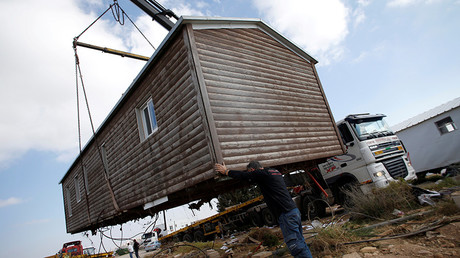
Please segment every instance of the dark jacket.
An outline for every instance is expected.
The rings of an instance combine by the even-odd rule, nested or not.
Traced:
[[[295,208],[297,208],[288,191],[282,175],[278,170],[271,168],[266,168],[262,169],[259,169],[251,172],[230,170],[228,174],[231,178],[239,179],[248,180],[255,183],[259,186],[264,197],[265,202],[272,213],[273,213],[277,220],[282,213],[289,211]]]

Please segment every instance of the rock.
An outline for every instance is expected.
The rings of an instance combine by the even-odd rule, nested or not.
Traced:
[[[260,252],[253,255],[252,257],[255,258],[261,258],[270,257],[272,254],[272,252],[266,251],[262,252]]]
[[[430,256],[433,256],[433,253],[429,251],[425,250],[422,250],[418,251],[418,254]]]
[[[220,254],[215,250],[211,249],[207,250],[206,249],[206,253],[209,258],[220,258]]]
[[[342,258],[361,258],[361,255],[356,252],[352,252],[354,253],[347,254],[342,256]]]
[[[434,253],[434,258],[442,258],[445,256],[441,255],[443,254],[437,253],[435,255]]]
[[[377,251],[377,248],[376,247],[372,247],[368,246],[370,247],[365,247],[360,250],[361,253],[372,253]]]

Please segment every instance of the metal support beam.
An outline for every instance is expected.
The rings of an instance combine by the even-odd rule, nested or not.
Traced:
[[[179,19],[176,14],[175,14],[170,10],[166,9],[154,0],[130,0],[146,13],[152,17],[152,19],[156,21],[165,28],[169,31],[174,27],[175,23],[170,20],[167,16],[174,17],[175,19]]]
[[[134,54],[127,52],[117,50],[104,47],[101,47],[89,44],[76,41],[74,41],[75,46],[79,46],[101,51],[107,53],[118,55],[123,57],[127,57],[140,60],[147,61],[149,60],[149,57],[140,55]]]

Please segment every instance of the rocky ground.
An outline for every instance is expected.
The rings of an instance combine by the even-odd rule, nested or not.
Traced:
[[[387,225],[375,230],[378,234],[373,237],[364,237],[346,242],[339,242],[318,248],[314,236],[316,229],[306,230],[305,235],[310,246],[314,257],[341,257],[345,258],[374,257],[460,257],[460,215],[439,218],[435,213],[401,223]],[[248,232],[243,232],[212,242],[213,246],[204,246],[200,248],[210,257],[291,257],[283,244],[272,247],[265,246],[258,241],[248,236]],[[178,247],[161,252],[141,253],[144,258],[157,257],[204,257],[203,253],[196,248],[181,249]],[[275,235],[280,233],[278,227],[268,228]],[[197,243],[180,243],[178,244],[193,245]],[[306,223],[307,229],[311,226]]]
[[[340,257],[344,258],[371,257],[460,257],[460,209],[456,209],[448,215],[427,205],[422,208],[402,214],[395,214],[393,218],[386,221],[375,221],[376,223],[354,224],[352,228],[344,229],[340,227],[342,231],[335,231],[334,227],[349,221],[351,215],[337,212],[335,216],[326,218],[312,222],[304,221],[304,235],[314,257]],[[204,253],[209,257],[291,257],[284,244],[280,243],[270,247],[254,238],[254,230],[262,230],[259,228],[254,228],[247,231],[236,233],[213,242],[199,243],[176,243],[175,247],[163,245],[162,250],[146,253],[142,252],[141,256],[145,258],[156,257],[205,257]],[[282,239],[279,227],[271,227],[262,229]],[[363,233],[357,235],[356,230]],[[377,227],[377,222],[382,225]],[[352,230],[356,233],[349,234]]]

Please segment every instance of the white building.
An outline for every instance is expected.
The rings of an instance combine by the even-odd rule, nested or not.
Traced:
[[[402,141],[410,155],[410,159],[417,173],[431,171],[435,171],[454,163],[460,162],[460,131],[458,127],[460,124],[460,97],[459,97],[398,124],[392,127],[392,129]]]

